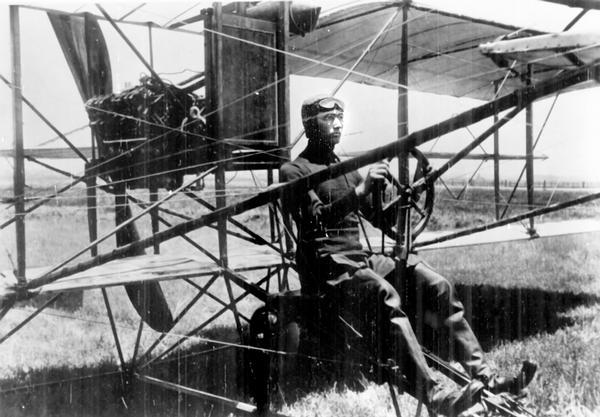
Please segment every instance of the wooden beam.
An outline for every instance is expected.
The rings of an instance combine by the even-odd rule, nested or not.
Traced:
[[[24,154],[23,135],[23,121],[21,71],[20,29],[19,14],[19,6],[10,6],[11,61],[12,65],[12,84],[13,125],[14,170],[13,181],[13,192],[15,199],[15,218],[17,263],[16,270],[17,279],[20,284],[25,284],[26,256],[25,217],[24,197],[25,189]]]
[[[44,167],[47,169],[65,176],[71,179],[78,178],[75,174],[62,170],[51,165],[40,161],[37,159],[27,155],[25,155],[25,158],[29,161]],[[27,199],[30,200],[31,198]]]
[[[224,95],[223,74],[224,70],[223,57],[224,52],[223,37],[217,35],[213,44],[215,56],[216,71],[214,75],[216,98],[215,102],[217,112],[215,129],[213,137],[219,141],[217,148],[217,161],[225,161],[228,157],[225,145],[221,143],[225,129],[224,108],[225,104],[223,99]],[[219,163],[215,172],[216,209],[221,209],[227,207],[226,186],[225,174],[227,163]],[[217,220],[220,264],[224,269],[228,269],[228,264],[227,217],[222,217]],[[243,336],[242,331],[242,326],[232,290],[231,282],[234,277],[224,273],[223,277],[227,291],[231,304],[231,310],[240,338]],[[223,33],[223,13],[221,3],[214,3],[213,8],[213,17],[214,27],[218,33]]]
[[[405,192],[400,195],[400,206],[396,221],[395,251],[396,259],[396,272],[394,278],[394,286],[398,291],[402,300],[405,300],[406,292],[405,278],[403,273],[406,269],[408,253],[411,245],[410,228],[410,216],[408,196]],[[400,62],[398,66],[398,75],[397,132],[398,138],[405,138],[408,134],[408,90],[407,86],[408,82],[408,4],[404,3],[397,11],[402,11],[402,20],[400,54]],[[409,166],[409,148],[405,148],[397,154],[398,158],[398,177],[399,183],[408,185],[410,181]]]
[[[410,210],[409,197],[408,193],[400,193],[400,203],[396,218],[396,228],[393,253],[394,253],[395,267],[392,284],[398,292],[402,304],[404,305],[407,295],[406,277],[408,254],[411,249]],[[408,64],[408,4],[405,3],[397,9],[396,13],[402,12],[402,21],[400,47],[400,61],[398,65],[397,112],[397,136],[400,140],[408,135]],[[397,154],[398,182],[403,185],[409,185],[410,181],[409,164],[409,148],[405,148]],[[420,338],[422,326],[416,326],[415,331]],[[383,231],[381,237],[383,243],[384,237]],[[375,195],[376,200],[381,196]]]
[[[534,180],[533,147],[533,106],[531,101],[526,107],[525,135],[526,155],[526,173],[527,193],[528,209],[530,210],[534,209]],[[533,70],[533,66],[530,64],[527,65],[526,86],[530,86],[532,82]],[[535,228],[534,219],[532,216],[529,220],[529,233],[535,234]]]
[[[590,9],[582,9],[579,14],[575,17],[567,24],[563,30],[563,31],[567,31],[573,27],[589,10]]]
[[[96,176],[90,175],[86,165],[85,183],[86,185],[86,196],[87,216],[89,240],[91,242],[96,241],[98,233],[97,214],[97,187]],[[90,253],[92,257],[97,256],[98,252],[98,247],[95,245],[90,248]]]
[[[494,190],[495,212],[495,216],[496,220],[500,220],[500,200],[501,196],[500,191],[500,160],[499,137],[499,130],[495,130],[494,135]],[[494,90],[495,96],[498,94],[500,83],[497,79],[494,83]],[[498,112],[495,110],[493,122],[496,123],[498,122]]]
[[[85,167],[86,185],[86,195],[87,215],[88,227],[89,241],[92,242],[96,240],[98,235],[97,208],[97,178],[95,175],[91,175],[90,168],[91,163],[86,163]],[[91,147],[91,160],[92,162],[96,160],[96,138],[94,132],[90,131]],[[90,249],[92,257],[97,256],[98,252],[97,246],[94,246]]]
[[[575,199],[566,202],[558,203],[542,208],[530,211],[494,222],[453,233],[426,241],[415,243],[415,248],[428,246],[476,233],[486,231],[523,220],[528,219],[579,205],[599,199],[600,199],[600,193],[594,193]]]
[[[457,152],[423,152],[423,155],[428,159],[449,159],[455,156]],[[493,154],[471,153],[465,156],[461,159],[468,160],[493,160],[496,156]],[[526,159],[525,155],[504,154],[500,154],[497,156],[499,160],[513,160],[517,161]],[[358,156],[364,153],[366,151],[352,151],[339,155],[343,159],[350,158]],[[543,155],[534,155],[532,159],[539,160],[544,160],[549,159],[547,155],[541,154]],[[414,158],[411,154],[409,157]]]
[[[76,159],[77,157],[70,148],[24,148],[24,158],[47,159]],[[455,155],[451,152],[423,152],[428,159],[448,159]],[[247,169],[272,169],[277,168],[275,160],[274,161],[261,164],[258,162],[250,162],[252,166]],[[472,160],[486,160],[495,158],[493,154],[488,155],[479,153],[466,155],[463,159]],[[500,154],[497,156],[501,160],[524,160],[526,155]],[[340,155],[342,158],[346,157],[350,158],[362,155],[365,151],[350,151]],[[80,147],[79,149],[86,157],[91,158],[92,154],[92,147]],[[13,150],[0,149],[0,157],[13,157]],[[548,155],[534,155],[533,158],[537,160],[544,160],[548,159]],[[235,170],[239,170],[245,163],[234,164]]]
[[[502,117],[465,147],[458,152],[450,159],[437,169],[433,171],[424,178],[418,181],[421,185],[425,183],[425,180],[430,181],[434,181],[438,179],[453,166],[460,161],[474,149],[478,146],[480,146],[482,142],[499,129],[505,124],[512,119],[522,110],[522,105],[517,106],[507,114]],[[416,182],[413,186],[416,186]]]
[[[24,157],[30,157],[38,159],[79,159],[79,157],[71,148],[29,148],[24,150]],[[91,147],[82,147],[77,149],[88,159],[90,159],[92,155],[92,151]],[[2,149],[0,152],[0,157],[12,157],[13,155],[11,150]]]
[[[289,150],[290,138],[289,118],[290,112],[289,106],[290,90],[290,83],[288,75],[288,57],[286,53],[288,48],[291,2],[280,2],[276,39],[276,45],[277,49],[284,52],[276,54],[277,76],[277,81],[276,85],[277,91],[277,109],[278,139],[278,147],[284,150],[282,156],[288,161],[290,157],[290,148]]]

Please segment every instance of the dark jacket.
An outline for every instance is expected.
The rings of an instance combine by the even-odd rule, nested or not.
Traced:
[[[283,205],[286,211],[292,215],[298,230],[298,243],[296,260],[303,287],[314,287],[345,272],[353,273],[368,256],[360,241],[358,210],[368,219],[372,218],[373,210],[369,199],[358,199],[354,189],[363,179],[356,170],[347,174],[324,181],[315,188],[306,193],[291,193],[284,196]],[[294,180],[326,168],[329,164],[337,161],[337,157],[331,152],[325,155],[309,147],[296,159],[281,166],[280,179],[285,182]]]

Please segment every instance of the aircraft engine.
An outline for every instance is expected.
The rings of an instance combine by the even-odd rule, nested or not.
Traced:
[[[119,93],[93,97],[86,102],[86,108],[98,148],[98,158],[93,164],[96,175],[107,176],[113,181],[124,181],[129,188],[147,188],[151,182],[158,188],[174,189],[181,185],[184,175],[197,173],[209,168],[209,163],[215,160],[215,153],[213,143],[206,135],[206,122],[202,114],[204,99],[177,87],[149,77],[143,77],[139,85]]]

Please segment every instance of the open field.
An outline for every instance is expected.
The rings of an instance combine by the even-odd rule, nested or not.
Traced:
[[[590,416],[600,412],[600,279],[600,233],[426,252],[426,261],[457,284],[471,321],[484,346],[488,357],[501,371],[515,371],[522,360],[532,359],[540,363],[540,372],[530,391],[529,404],[541,416],[561,415]],[[0,410],[15,416],[46,415],[219,415],[202,403],[135,386],[137,400],[121,399],[116,388],[120,385],[114,376],[117,359],[100,291],[85,292],[83,307],[74,311],[48,310],[0,347],[0,391],[11,391],[0,396]],[[225,348],[209,340],[235,340],[232,317],[225,314],[206,332],[191,340],[172,358],[173,364],[156,371],[174,373],[181,379],[208,390],[249,401],[244,386],[244,355],[241,349]],[[87,222],[81,194],[75,193],[72,200],[61,200],[27,217],[28,265],[35,266],[54,264],[87,243]],[[369,384],[365,392],[355,393],[329,381],[316,385],[300,386],[285,392],[286,404],[281,411],[296,416],[371,416],[394,415],[387,388]],[[490,202],[494,199],[489,190],[471,189],[465,195],[466,202],[456,202],[439,187],[433,229],[459,228],[491,220]],[[109,289],[112,306],[122,333],[125,354],[131,356],[139,320],[122,288]],[[163,284],[173,311],[179,311],[191,297],[189,286],[179,281]],[[191,312],[191,317],[176,327],[175,335],[193,327],[195,322],[221,307],[206,299]],[[266,209],[262,208],[239,216],[240,220],[259,232],[267,229]],[[15,231],[10,228],[1,232],[0,269],[11,268],[5,249],[12,250]],[[114,222],[110,198],[103,198],[99,215],[100,235],[110,229]],[[592,205],[553,215],[553,219],[577,217],[598,217],[600,206]],[[0,321],[0,335],[19,321],[32,307],[23,304]],[[208,228],[191,233],[191,237],[216,251],[216,234]],[[176,239],[160,247],[165,254],[193,250],[186,242]],[[177,201],[169,206],[193,217],[203,211],[189,202]],[[562,191],[552,194],[552,203],[580,196],[582,192]],[[61,385],[47,383],[100,373],[103,377],[87,381],[63,381]],[[402,395],[403,415],[410,415],[416,403]],[[241,311],[249,315],[260,303],[249,300],[240,304]],[[150,233],[149,220],[137,221],[142,237]],[[156,333],[145,329],[141,344],[146,347]],[[538,205],[546,205],[552,192],[540,193]],[[100,247],[101,253],[114,245],[112,238]],[[214,293],[225,294],[222,284]],[[199,355],[199,351],[212,351],[207,355]]]
[[[85,207],[85,189],[81,187],[71,190],[30,214],[26,218],[27,242],[27,267],[48,266],[87,244],[89,240],[87,233],[87,219]],[[439,185],[436,188],[436,198],[433,214],[427,229],[431,231],[460,229],[487,223],[494,220],[493,190],[489,188],[469,188],[458,201]],[[600,218],[600,201],[596,201],[587,204],[548,214],[537,219],[537,221],[553,221],[582,218]],[[535,207],[543,207],[549,204],[567,201],[597,191],[590,189],[562,190],[556,191],[549,189],[536,191]],[[99,191],[98,208],[99,236],[110,231],[114,224],[114,197]],[[237,219],[247,224],[258,233],[266,236],[268,231],[268,215],[266,207],[261,207],[240,215]],[[189,198],[177,196],[164,206],[191,217],[195,217],[207,212],[205,208],[193,202]],[[0,270],[12,268],[7,253],[14,251],[14,229],[10,227],[0,231]],[[519,188],[507,213],[510,216],[527,210],[525,190]],[[231,202],[250,196],[257,191],[256,185],[251,181],[246,186],[231,188]],[[151,230],[148,215],[135,222],[142,237],[148,236]],[[180,239],[176,239],[164,247],[166,251],[188,250],[192,248]],[[208,245],[209,249],[217,248],[214,235],[204,231],[195,232],[202,236],[201,242]],[[0,222],[11,217],[13,212],[9,205],[0,205]],[[30,190],[29,195],[45,196],[53,192],[53,187]],[[201,195],[209,201],[213,201],[214,191],[207,183],[207,188]],[[112,248],[114,244],[114,238],[110,238],[106,243],[100,245],[100,250]],[[147,193],[137,192],[137,197],[147,200]],[[454,197],[460,192],[460,188],[451,188]],[[165,217],[174,223],[182,220],[169,216]],[[9,190],[0,190],[0,196],[8,196]],[[139,207],[132,206],[134,214],[140,211]],[[504,195],[507,199],[510,190],[503,190]]]

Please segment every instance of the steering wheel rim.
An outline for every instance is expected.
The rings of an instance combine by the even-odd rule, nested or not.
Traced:
[[[435,193],[434,183],[427,181],[421,181],[432,169],[427,158],[420,150],[414,148],[409,152],[417,161],[417,166],[413,174],[412,181],[410,185],[402,185],[397,178],[392,177],[392,185],[394,186],[397,196],[387,203],[382,204],[383,217],[387,217],[391,213],[395,213],[395,207],[399,204],[401,193],[409,192],[409,200],[411,217],[410,221],[410,225],[412,240],[425,230],[433,212]],[[416,187],[411,186],[418,182],[420,184]]]

